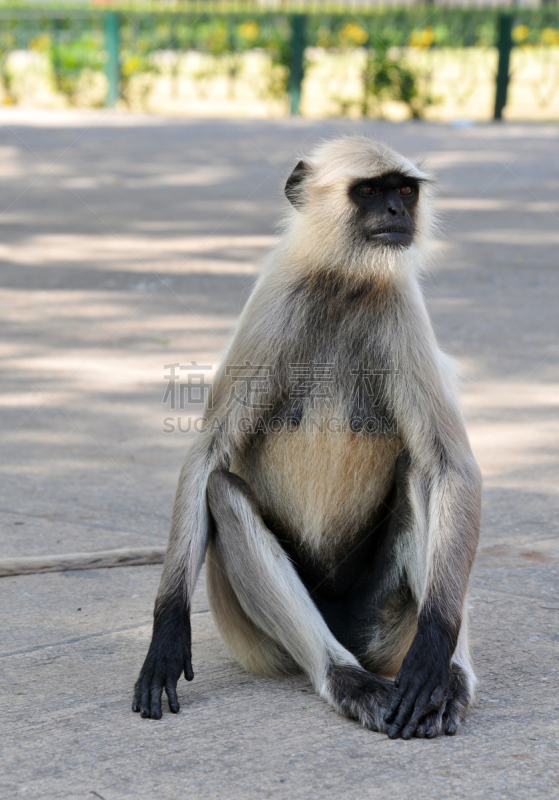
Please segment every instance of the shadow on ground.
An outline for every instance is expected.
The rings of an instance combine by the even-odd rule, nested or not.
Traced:
[[[424,155],[438,176],[442,225],[435,263],[424,284],[440,344],[462,365],[465,409],[472,442],[485,476],[483,533],[471,587],[471,625],[474,655],[480,680],[478,702],[459,737],[434,741],[390,741],[339,718],[311,693],[304,678],[277,683],[247,675],[227,656],[208,613],[202,580],[197,590],[193,620],[196,681],[181,685],[182,712],[155,724],[130,713],[131,689],[148,643],[150,618],[160,567],[147,567],[9,578],[0,582],[3,612],[0,675],[4,706],[2,797],[64,798],[101,797],[228,798],[463,797],[472,798],[557,796],[557,660],[559,608],[557,527],[559,466],[557,269],[559,168],[556,127],[548,126],[483,126],[460,130],[429,124],[181,121],[98,112],[84,115],[1,112],[0,116],[0,296],[3,304],[0,526],[4,555],[27,555],[165,543],[178,469],[193,435],[176,431],[178,418],[200,413],[199,405],[177,411],[164,404],[166,364],[215,366],[257,274],[259,261],[276,238],[284,180],[298,157],[324,136],[355,129],[383,139],[412,157]],[[164,433],[170,417],[176,432]]]

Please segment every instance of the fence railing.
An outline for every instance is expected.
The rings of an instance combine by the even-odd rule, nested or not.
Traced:
[[[40,53],[49,60],[57,89],[70,97],[83,70],[93,73],[104,71],[107,80],[104,104],[114,106],[126,93],[133,78],[155,72],[153,53],[196,51],[220,58],[258,51],[266,53],[275,69],[273,91],[288,96],[290,114],[298,114],[310,48],[334,52],[360,49],[366,52],[363,74],[363,113],[369,113],[368,95],[378,95],[408,103],[411,113],[420,117],[423,108],[417,87],[420,77],[411,65],[403,65],[401,50],[433,51],[448,48],[492,48],[498,51],[498,64],[494,78],[494,119],[501,119],[508,100],[511,52],[515,46],[559,47],[559,10],[550,5],[537,9],[452,8],[435,6],[379,7],[302,4],[279,8],[227,3],[209,6],[201,3],[166,7],[148,5],[60,6],[0,5],[0,77],[6,93],[10,92],[9,56],[18,49]],[[229,69],[233,75],[236,67],[232,61]]]

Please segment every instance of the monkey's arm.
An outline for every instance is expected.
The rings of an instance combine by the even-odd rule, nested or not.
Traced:
[[[155,605],[152,641],[135,687],[132,708],[143,716],[158,720],[162,716],[161,701],[163,689],[167,695],[170,709],[174,714],[180,710],[175,687],[182,672],[187,680],[192,680],[190,612],[191,597],[206,553],[210,525],[206,497],[207,478],[211,471],[225,463],[225,456],[215,436],[203,433],[193,446],[181,471],[174,506],[169,542],[165,557],[161,581]]]
[[[175,687],[182,672],[187,680],[192,680],[190,612],[190,602],[206,552],[209,538],[210,518],[206,495],[208,477],[212,471],[227,468],[234,454],[242,448],[250,434],[243,424],[259,413],[257,408],[230,403],[232,383],[226,376],[225,364],[266,364],[255,350],[255,345],[266,346],[265,336],[252,334],[249,326],[241,320],[224,363],[218,372],[213,384],[213,403],[205,409],[208,432],[200,435],[192,447],[180,475],[174,506],[170,535],[159,589],[155,604],[152,640],[143,666],[135,686],[132,708],[146,718],[160,719],[162,715],[161,701],[163,690],[167,693],[170,711],[176,713],[180,710]],[[274,387],[271,386],[269,402],[273,402]]]
[[[461,662],[457,652],[468,580],[478,541],[480,516],[481,479],[479,469],[472,455],[459,412],[450,397],[442,391],[429,419],[410,433],[410,465],[408,475],[408,489],[413,521],[404,545],[403,565],[419,608],[417,632],[395,682],[398,690],[386,718],[391,738],[413,736],[421,722],[427,715],[441,713],[444,707],[452,660]],[[466,649],[465,668],[469,667]]]

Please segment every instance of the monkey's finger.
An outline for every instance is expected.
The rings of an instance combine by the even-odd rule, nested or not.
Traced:
[[[192,681],[194,677],[190,654],[186,659],[186,662],[184,670],[184,676],[187,681]]]
[[[435,738],[439,736],[442,730],[443,724],[443,719],[444,707],[440,707],[434,714],[430,715],[430,720],[431,724],[427,728],[425,734],[426,738]]]
[[[151,706],[150,695],[149,680],[143,677],[142,682],[141,690],[140,713],[142,718],[150,718],[151,714]]]
[[[167,680],[165,687],[165,691],[168,699],[169,708],[172,713],[178,713],[180,709],[180,705],[178,701],[176,686],[171,680]]]
[[[403,684],[400,684],[400,688],[395,694],[393,698],[389,709],[384,718],[385,722],[389,723],[393,721],[397,714],[403,699],[409,691],[410,687],[407,682]]]
[[[443,687],[437,687],[433,692],[428,689],[423,689],[416,700],[413,712],[402,734],[402,738],[407,739],[414,735],[424,736],[431,738],[439,734],[442,726],[442,716],[445,709],[445,695]]]
[[[401,730],[409,718],[414,707],[415,697],[413,693],[409,693],[402,701],[398,710],[398,712],[393,722],[388,729],[388,736],[391,738],[397,738],[399,735]]]
[[[418,738],[435,738],[441,733],[443,724],[443,714],[444,708],[440,708],[437,710],[430,713],[422,719],[415,732],[415,736]]]
[[[402,689],[397,692],[392,701],[388,711],[385,715],[384,719],[386,723],[390,723],[394,718],[397,712],[404,694],[404,690]]]
[[[430,730],[433,724],[434,718],[433,714],[428,714],[427,716],[423,717],[421,721],[417,726],[414,732],[414,736],[417,738],[425,738],[427,730]]]
[[[156,682],[152,686],[150,692],[151,709],[150,718],[153,719],[161,719],[162,715],[161,702],[163,687],[156,678]]]
[[[455,735],[461,722],[462,716],[465,710],[465,705],[456,700],[451,700],[447,705],[445,712],[445,725],[444,729],[446,734],[451,736]]]
[[[457,732],[459,725],[459,721],[455,720],[447,719],[445,723],[445,735],[454,736]]]
[[[415,733],[417,728],[421,721],[426,715],[435,710],[435,706],[429,702],[429,691],[422,690],[416,701],[411,715],[402,732],[402,739],[410,739]]]
[[[132,703],[132,710],[135,712],[139,712],[141,703],[141,689],[138,681],[137,681],[134,688],[134,695]]]

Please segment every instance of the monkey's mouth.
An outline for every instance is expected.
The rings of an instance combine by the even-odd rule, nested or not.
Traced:
[[[413,234],[409,227],[401,225],[395,225],[393,226],[386,226],[370,231],[367,236],[368,240],[379,244],[397,246],[407,246],[411,244],[413,239]]]

